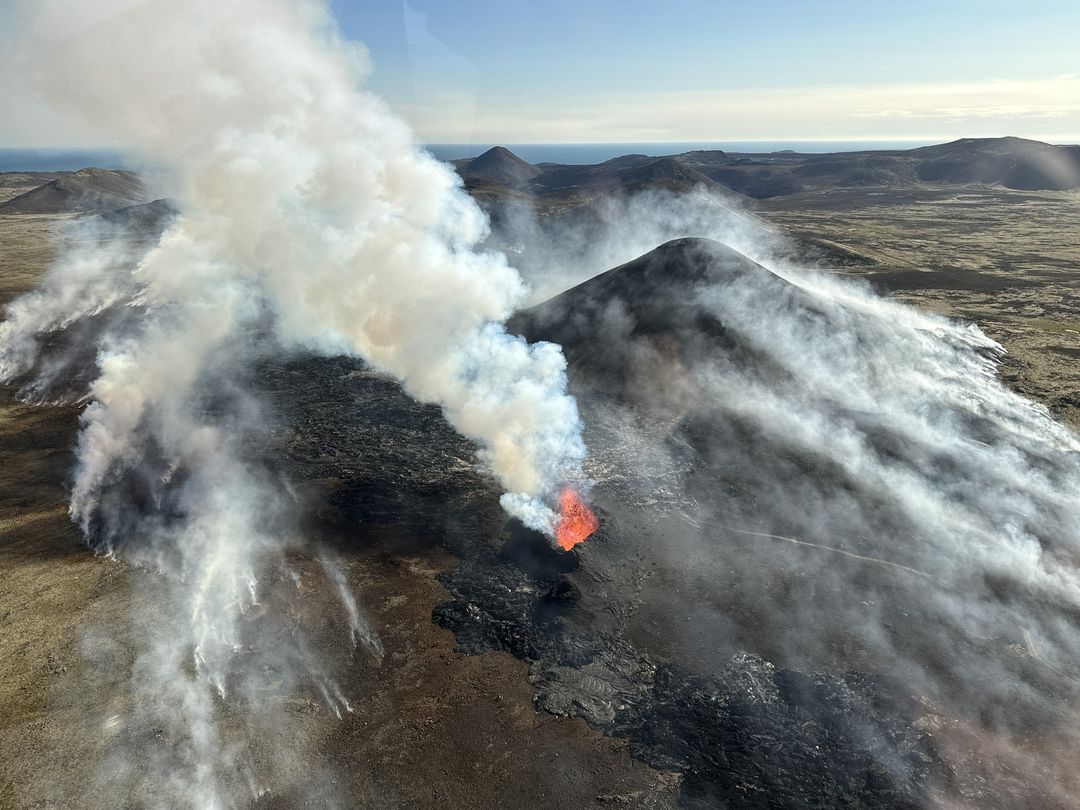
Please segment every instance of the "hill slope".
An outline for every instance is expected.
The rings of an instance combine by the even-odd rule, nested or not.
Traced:
[[[723,243],[703,238],[682,238],[667,243],[640,257],[599,275],[517,315],[509,323],[511,329],[531,341],[544,340],[561,344],[581,386],[612,396],[667,407],[680,386],[671,375],[709,352],[720,350],[761,365],[769,362],[762,358],[749,359],[753,349],[739,341],[698,297],[706,290],[742,284],[768,288],[775,297],[788,297],[810,311],[814,306],[808,294]]]
[[[1075,149],[1059,147],[1037,141],[1011,137],[993,139],[961,139],[950,143],[913,150],[912,155],[917,159],[917,175],[923,181],[965,184],[997,185],[1020,190],[1063,190],[1080,187],[1080,160]]]
[[[133,172],[87,168],[63,176],[18,196],[0,205],[0,214],[45,214],[103,212],[146,202],[147,196],[140,180]]]

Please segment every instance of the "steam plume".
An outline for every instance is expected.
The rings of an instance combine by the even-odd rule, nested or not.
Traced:
[[[449,169],[418,148],[409,130],[380,100],[358,88],[368,69],[364,51],[341,40],[322,3],[311,0],[240,0],[228,3],[113,0],[91,4],[52,0],[21,4],[16,10],[18,44],[3,60],[57,108],[86,119],[104,137],[128,146],[145,165],[145,174],[180,211],[160,239],[138,260],[107,231],[84,233],[79,249],[63,255],[40,290],[12,304],[0,334],[0,376],[8,380],[38,370],[27,392],[47,397],[61,360],[43,337],[81,323],[95,340],[97,375],[86,394],[70,510],[73,518],[108,551],[160,569],[180,583],[174,626],[142,662],[171,720],[182,717],[189,727],[180,763],[199,806],[220,806],[212,715],[202,681],[221,694],[236,690],[235,652],[251,643],[238,618],[265,598],[263,583],[288,572],[287,493],[258,468],[248,447],[261,422],[258,405],[241,384],[254,359],[284,348],[352,355],[399,379],[412,397],[441,405],[450,423],[478,444],[483,460],[505,488],[503,507],[532,527],[552,533],[558,485],[580,479],[584,451],[575,401],[565,393],[565,361],[557,345],[528,343],[506,333],[501,324],[524,298],[527,288],[501,254],[475,250],[488,224]],[[351,634],[377,651],[378,644],[343,586]],[[303,649],[280,653],[289,668],[309,670]],[[327,702],[347,705],[331,681],[316,677]],[[193,681],[183,673],[188,650],[199,674]]]
[[[556,346],[528,346],[499,327],[526,294],[522,281],[501,255],[471,249],[486,233],[486,220],[461,190],[453,173],[418,148],[409,131],[378,99],[355,89],[366,70],[362,53],[338,39],[319,2],[203,4],[180,9],[166,3],[110,3],[87,10],[60,2],[46,3],[31,16],[28,40],[40,46],[25,65],[58,103],[83,114],[103,132],[128,143],[156,169],[183,213],[119,291],[101,277],[64,279],[60,291],[95,291],[82,315],[118,299],[136,303],[156,313],[150,333],[106,358],[87,419],[73,510],[84,521],[111,464],[130,450],[134,428],[150,404],[175,394],[196,379],[207,355],[231,337],[255,300],[273,314],[276,334],[287,345],[355,354],[399,378],[414,397],[442,405],[451,423],[482,446],[485,459],[508,491],[504,506],[531,525],[549,529],[553,518],[548,505],[559,482],[577,476],[583,451],[574,401],[564,394],[564,362]],[[29,319],[22,331],[52,325]]]

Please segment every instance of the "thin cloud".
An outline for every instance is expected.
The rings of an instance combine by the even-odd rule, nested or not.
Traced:
[[[456,105],[416,103],[398,108],[428,142],[618,142],[739,140],[826,137],[871,139],[998,135],[1046,136],[1046,119],[1054,119],[1057,139],[1073,139],[1080,130],[1080,77],[1064,75],[1051,78],[1031,80],[992,79],[979,82],[843,85],[826,85],[689,92],[630,93],[554,102],[523,101],[477,104],[475,119],[456,116]]]

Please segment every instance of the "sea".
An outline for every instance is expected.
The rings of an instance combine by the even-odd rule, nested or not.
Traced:
[[[89,149],[70,148],[64,149],[0,148],[0,172],[35,171],[74,171],[89,167],[112,169],[134,168],[134,163],[125,160],[123,153],[117,150]]]

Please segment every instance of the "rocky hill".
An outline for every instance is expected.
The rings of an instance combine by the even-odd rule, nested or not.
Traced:
[[[140,179],[133,172],[95,168],[87,168],[79,171],[61,176],[0,204],[0,214],[48,214],[104,212],[146,202],[147,196]]]

